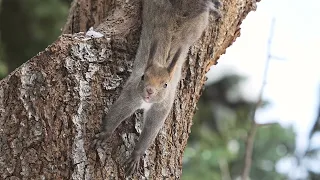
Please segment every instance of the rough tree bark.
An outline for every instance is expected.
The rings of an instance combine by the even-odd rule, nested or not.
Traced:
[[[140,131],[139,127],[141,114],[137,113],[120,125],[112,137],[107,150],[100,149],[96,151],[89,148],[93,135],[98,132],[102,116],[118,96],[126,80],[130,74],[139,39],[141,2],[137,0],[126,1],[122,0],[78,0],[73,8],[63,32],[74,32],[86,30],[91,26],[95,26],[97,31],[105,33],[104,38],[85,40],[80,33],[73,35],[62,35],[54,43],[10,74],[0,82],[0,179],[123,179],[123,162],[130,153]],[[192,119],[203,85],[206,80],[205,74],[210,68],[240,34],[240,24],[249,12],[255,8],[255,0],[223,0],[223,10],[224,17],[216,22],[212,21],[202,37],[190,50],[179,87],[173,109],[154,143],[143,157],[142,172],[135,175],[135,179],[180,179],[183,152],[186,145],[192,123]],[[79,2],[95,4],[96,8],[90,9],[94,6],[79,6]]]

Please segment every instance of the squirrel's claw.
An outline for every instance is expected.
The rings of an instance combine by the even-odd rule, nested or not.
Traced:
[[[125,173],[126,177],[130,176],[131,175],[135,172],[136,172],[139,166],[140,162],[140,158],[138,157],[134,157],[130,156],[128,160],[125,163]]]
[[[106,132],[101,132],[95,135],[93,140],[92,147],[93,148],[97,149],[99,147],[104,147],[107,143],[108,138],[109,140],[110,134]]]
[[[222,5],[221,1],[219,0],[212,0],[212,3],[218,8],[220,8]]]
[[[214,0],[210,2],[207,2],[206,6],[209,7],[210,11],[213,13],[215,18],[218,19],[222,18],[222,15],[220,10],[219,10],[222,5],[221,1],[217,0]]]

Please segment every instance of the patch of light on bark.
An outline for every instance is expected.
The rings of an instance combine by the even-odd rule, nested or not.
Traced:
[[[85,76],[87,80],[91,80],[94,74],[99,70],[99,66],[93,64],[89,64],[88,72],[85,73]]]
[[[0,117],[4,117],[3,114],[5,112],[4,103],[4,90],[2,87],[0,90]],[[1,127],[0,125],[0,132],[2,132],[3,131],[2,126],[0,123]],[[4,122],[3,120],[2,122]]]
[[[121,135],[123,141],[125,146],[130,149],[134,149],[133,148],[135,144],[135,139],[137,139],[137,135],[134,133],[125,133]]]
[[[93,27],[92,27],[86,32],[86,36],[88,36],[94,38],[100,38],[104,36],[102,33],[94,31]]]
[[[142,129],[144,119],[141,113],[137,113],[136,111],[135,116],[136,114],[135,123],[135,129],[140,135],[142,131]]]
[[[89,64],[88,70],[85,74],[85,80],[78,74],[74,75],[76,79],[79,84],[79,88],[78,86],[80,101],[79,106],[77,110],[77,114],[73,116],[72,121],[76,128],[76,134],[74,140],[72,151],[73,164],[75,165],[75,169],[72,175],[72,179],[83,179],[84,176],[86,180],[87,179],[91,179],[90,173],[88,168],[86,167],[88,163],[87,158],[84,147],[84,139],[83,139],[85,131],[85,124],[87,119],[87,115],[85,109],[87,105],[88,98],[91,94],[90,80],[91,81],[94,74],[100,69],[97,65]],[[70,70],[74,68],[74,64],[71,60],[66,62],[67,69]]]
[[[30,104],[31,103],[27,101],[30,100],[29,93],[28,95],[28,90],[31,84],[31,78],[32,74],[28,72],[30,71],[28,64],[24,64],[21,69],[21,88],[20,92],[21,92],[19,99],[20,98],[23,104],[25,109],[26,109],[28,116],[29,119],[34,115],[30,109],[31,109]]]
[[[144,167],[143,165],[144,169],[144,179],[149,179],[150,174],[150,170],[149,170],[148,166],[150,166],[149,155],[150,155],[150,151],[148,150],[146,150],[145,155],[144,157],[143,155],[143,159],[144,165],[143,163]]]
[[[84,125],[86,116],[83,108],[85,103],[84,101],[86,96],[90,95],[90,88],[89,83],[82,80],[80,80],[79,75],[76,75],[76,78],[79,82],[79,90],[80,102],[79,106],[77,110],[77,114],[73,116],[72,121],[76,128],[76,134],[74,140],[72,151],[73,164],[76,165],[75,169],[72,175],[73,180],[74,179],[82,179],[84,176],[86,168],[87,160],[86,154],[84,148],[84,138],[83,140],[85,127]]]

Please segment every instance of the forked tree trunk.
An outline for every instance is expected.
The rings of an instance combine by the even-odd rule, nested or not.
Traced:
[[[140,0],[79,0],[80,6],[76,3],[63,32],[72,32],[83,31],[94,25],[96,30],[104,33],[106,37],[95,39],[85,40],[81,34],[69,35],[62,35],[53,44],[21,66],[0,82],[0,179],[123,179],[123,162],[131,152],[133,146],[139,135],[139,118],[141,114],[137,113],[120,125],[112,137],[107,149],[90,150],[91,139],[95,133],[99,131],[102,116],[118,96],[131,71],[134,58],[138,45],[140,30],[140,18],[141,4]],[[192,119],[203,85],[206,80],[205,74],[210,68],[240,34],[240,24],[247,14],[255,8],[255,0],[223,0],[223,18],[216,22],[212,21],[200,40],[191,48],[183,72],[183,78],[180,82],[173,108],[163,127],[154,143],[148,150],[143,158],[141,173],[133,176],[137,179],[179,179],[181,175],[182,158],[192,123]],[[102,21],[105,16],[106,20]]]

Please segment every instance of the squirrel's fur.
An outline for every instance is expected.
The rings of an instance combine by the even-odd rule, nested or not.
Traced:
[[[220,4],[219,0],[144,0],[143,4],[142,31],[132,73],[123,89],[122,93],[103,118],[101,132],[97,134],[95,143],[99,145],[103,144],[110,136],[122,121],[131,115],[138,109],[144,109],[144,123],[142,132],[138,141],[130,157],[126,163],[126,176],[130,175],[139,167],[140,158],[154,140],[163,124],[171,109],[174,99],[177,85],[180,80],[182,66],[186,58],[189,48],[195,41],[199,39],[208,24],[209,12],[213,11],[217,18],[221,15],[218,10]]]

